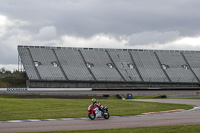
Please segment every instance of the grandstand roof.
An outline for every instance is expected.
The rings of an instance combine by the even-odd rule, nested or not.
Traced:
[[[191,52],[200,53],[200,51],[190,50],[164,50],[148,49],[124,49],[108,48],[94,48],[78,47],[61,47],[45,46],[32,46],[20,45],[17,47],[30,48],[38,48],[53,49],[62,49],[77,50],[82,50],[80,49],[88,50],[101,50],[116,51],[146,51],[161,52]]]

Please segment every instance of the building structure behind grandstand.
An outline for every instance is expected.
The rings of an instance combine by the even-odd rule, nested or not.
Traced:
[[[87,48],[63,47],[28,46],[18,46],[18,50],[20,58],[27,75],[27,87],[36,88],[40,87],[55,88],[99,88],[132,89],[153,89],[157,88],[166,89],[194,89],[199,87],[200,79],[200,51],[190,51],[168,50],[155,50],[133,49],[121,49]]]

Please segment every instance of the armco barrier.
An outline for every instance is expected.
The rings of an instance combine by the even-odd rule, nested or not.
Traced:
[[[200,97],[200,94],[178,94],[174,95],[167,95],[167,98],[196,98]]]
[[[0,91],[90,91],[93,89],[91,88],[0,88]]]

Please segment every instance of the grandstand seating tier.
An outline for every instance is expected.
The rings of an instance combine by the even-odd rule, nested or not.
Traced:
[[[135,50],[103,49],[98,49],[72,48],[40,47],[18,46],[18,51],[23,65],[28,76],[29,80],[52,81],[75,81],[104,82],[157,82],[168,83],[172,82],[183,83],[198,83],[200,78],[200,53],[192,52],[184,52],[176,51],[172,52],[166,51]],[[164,64],[168,66],[165,70],[161,65]],[[183,68],[185,64],[188,68]],[[35,62],[38,63],[36,66]]]

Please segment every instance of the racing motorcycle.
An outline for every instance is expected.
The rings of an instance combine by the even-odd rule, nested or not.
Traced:
[[[96,118],[102,118],[109,119],[110,116],[109,115],[107,106],[93,107],[93,105],[90,105],[88,108],[88,113],[89,111],[88,116],[91,120],[94,120]]]

